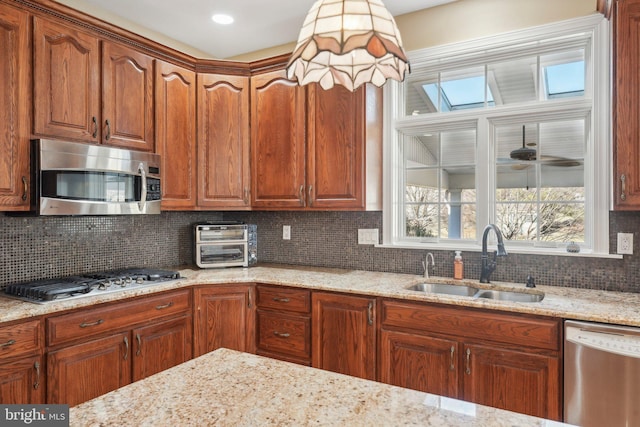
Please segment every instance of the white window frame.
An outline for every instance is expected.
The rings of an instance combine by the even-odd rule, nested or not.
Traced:
[[[404,189],[403,176],[404,166],[400,148],[400,131],[438,125],[438,128],[473,123],[477,126],[478,139],[488,139],[494,125],[499,124],[530,122],[547,118],[575,117],[581,113],[590,127],[585,155],[585,242],[579,256],[620,257],[609,253],[609,209],[611,205],[611,128],[609,23],[600,13],[588,16],[464,42],[413,51],[408,54],[414,72],[434,72],[458,67],[471,66],[501,59],[508,60],[516,45],[520,54],[523,48],[532,55],[543,53],[551,46],[560,48],[585,47],[585,60],[592,63],[585,80],[585,96],[580,98],[568,98],[545,101],[548,105],[542,114],[539,102],[507,105],[474,110],[424,114],[413,116],[406,115],[402,84],[392,80],[385,85],[383,160],[383,241],[380,247],[479,251],[482,231],[490,216],[487,210],[478,203],[476,241],[457,240],[434,242],[421,242],[403,239],[403,207]],[[477,148],[477,200],[488,200],[487,205],[491,207],[495,196],[490,189],[495,188],[489,164],[494,162],[492,150],[479,144]],[[510,252],[540,254],[567,255],[566,247],[538,247],[531,245],[508,244]]]

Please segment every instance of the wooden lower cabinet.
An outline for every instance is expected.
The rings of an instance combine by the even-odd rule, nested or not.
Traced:
[[[0,404],[35,404],[44,403],[45,377],[43,359],[42,355],[38,355],[7,362],[0,360]]]
[[[194,357],[199,356],[222,347],[234,350],[255,353],[255,309],[253,303],[254,285],[241,284],[239,285],[215,285],[197,288],[194,291],[195,315],[194,320]]]
[[[469,309],[390,301],[383,301],[381,313],[379,378],[382,382],[544,418],[561,421],[562,380],[560,350],[560,320],[540,317]]]
[[[376,302],[374,298],[318,292],[312,294],[312,366],[318,368],[372,380],[376,380],[376,339],[375,312]]]
[[[48,353],[48,372],[47,403],[76,405],[116,389],[131,382],[131,353],[130,332],[124,332],[54,351]]]
[[[191,311],[191,290],[183,289],[147,296],[134,300],[81,309],[47,319],[47,403],[55,403],[75,405],[191,359],[193,327]]]
[[[133,330],[134,347],[133,356],[133,381],[139,380],[192,359],[192,315],[185,315],[178,318],[159,322]]]

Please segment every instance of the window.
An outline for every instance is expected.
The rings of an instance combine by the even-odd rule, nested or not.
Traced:
[[[478,248],[483,228],[490,223],[498,225],[512,250],[540,252],[564,252],[570,242],[578,243],[583,253],[608,254],[608,55],[606,43],[607,22],[598,15],[534,29],[530,29],[472,43],[425,50],[411,53],[412,72],[403,84],[393,83],[387,86],[385,157],[384,245],[468,249]]]

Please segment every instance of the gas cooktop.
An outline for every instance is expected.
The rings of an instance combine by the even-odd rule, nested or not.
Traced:
[[[58,278],[37,280],[28,282],[7,285],[5,289],[5,295],[36,303],[46,303],[65,299],[78,298],[122,291],[129,289],[147,287],[170,281],[180,279],[180,274],[174,271],[143,268],[126,269],[92,273]]]

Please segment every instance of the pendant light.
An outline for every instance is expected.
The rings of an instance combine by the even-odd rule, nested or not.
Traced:
[[[393,18],[380,0],[317,0],[309,11],[301,29],[297,45],[287,65],[287,75],[289,79],[298,81],[300,85],[319,83],[323,89],[330,89],[336,84],[342,85],[351,91],[368,82],[380,87],[390,78],[401,82],[409,70],[409,64],[402,45],[400,34]]]

